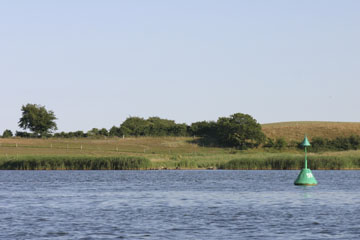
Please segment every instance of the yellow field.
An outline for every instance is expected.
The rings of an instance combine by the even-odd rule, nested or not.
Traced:
[[[321,137],[331,139],[338,137],[345,137],[349,136],[353,134],[360,135],[360,122],[281,122],[279,123],[262,124],[262,129],[266,136],[274,139],[282,137],[287,141],[301,141],[306,133],[310,141],[314,137]]]

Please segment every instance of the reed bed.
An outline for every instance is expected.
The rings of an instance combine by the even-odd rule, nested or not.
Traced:
[[[0,157],[0,169],[3,170],[135,170],[148,169],[151,167],[151,163],[149,159],[142,157],[125,156],[109,157],[76,156],[22,156],[16,157]]]
[[[287,149],[283,150],[271,149],[254,149],[243,151],[227,148],[203,147],[191,143],[192,138],[159,137],[155,138],[146,137],[142,138],[129,138],[121,139],[117,138],[105,139],[20,139],[16,138],[8,139],[0,139],[0,169],[36,169],[43,170],[47,169],[92,170],[111,169],[115,170],[140,169],[301,169],[304,164],[304,151],[299,149]],[[310,151],[308,166],[312,169],[360,169],[360,150],[353,150],[349,151],[335,151],[314,153]]]
[[[284,154],[284,155],[266,157],[262,158],[245,158],[233,159],[226,163],[219,166],[220,169],[245,170],[289,170],[300,169],[304,167],[304,156],[296,156]],[[312,156],[308,158],[308,168],[315,170],[329,170],[360,169],[360,157],[358,156],[350,157],[352,156]]]

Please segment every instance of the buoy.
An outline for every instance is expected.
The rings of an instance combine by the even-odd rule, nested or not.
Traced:
[[[315,178],[310,169],[307,168],[307,147],[311,146],[308,140],[306,134],[305,137],[302,143],[301,144],[304,148],[305,146],[305,165],[303,169],[300,172],[297,178],[294,183],[296,185],[304,185],[306,186],[317,185],[317,182]]]

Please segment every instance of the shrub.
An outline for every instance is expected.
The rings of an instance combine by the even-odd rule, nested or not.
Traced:
[[[2,136],[4,138],[8,138],[13,137],[13,134],[11,130],[6,129],[3,133]]]

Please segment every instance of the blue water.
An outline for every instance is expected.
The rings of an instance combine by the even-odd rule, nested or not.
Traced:
[[[299,171],[219,171],[0,171],[0,239],[360,239],[360,171],[312,171],[320,184],[314,187],[304,187],[292,185]]]

